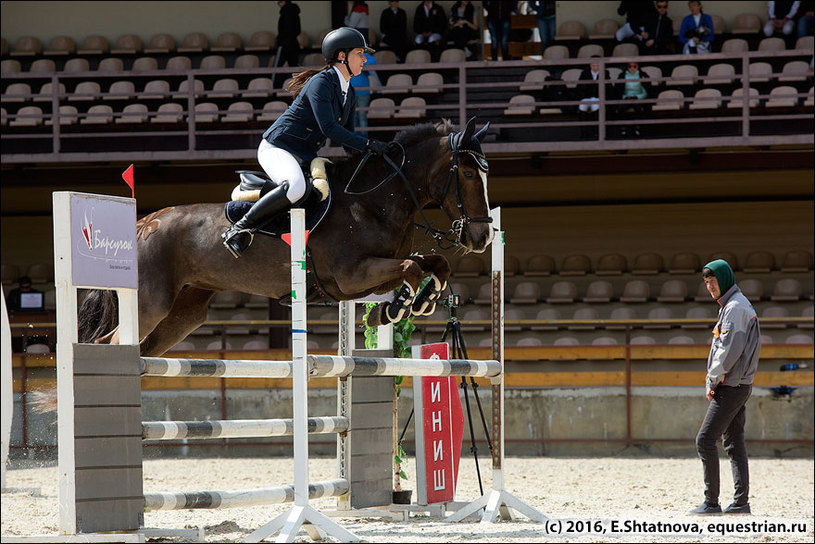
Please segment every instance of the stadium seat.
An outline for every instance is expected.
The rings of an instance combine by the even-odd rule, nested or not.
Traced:
[[[258,121],[264,121],[273,122],[285,112],[289,105],[285,102],[276,100],[275,101],[271,101],[264,104],[261,114],[257,118]]]
[[[76,44],[72,37],[64,36],[57,36],[51,40],[47,48],[43,51],[43,55],[50,56],[62,56],[73,55],[76,51]]]
[[[519,92],[536,91],[540,91],[543,87],[546,81],[550,76],[549,71],[542,69],[532,69],[525,73],[523,82],[519,88]]]
[[[705,88],[698,90],[694,96],[693,101],[689,106],[689,110],[700,110],[719,109],[722,105],[722,96],[720,90],[713,88]]]
[[[714,302],[711,296],[707,294],[706,306],[695,307],[688,310],[684,319],[704,320],[704,322],[698,323],[687,323],[679,325],[681,328],[694,329],[709,329],[716,321],[717,317],[712,306],[708,304]]]
[[[718,15],[712,14],[707,14],[711,17],[713,24],[713,30],[715,35],[721,35],[727,32],[726,27],[726,23],[723,17]]]
[[[555,269],[555,263],[553,258],[548,255],[533,255],[528,260],[524,272],[524,276],[548,276],[554,273]]]
[[[151,123],[155,123],[159,124],[164,123],[180,123],[183,118],[183,108],[180,104],[172,103],[166,103],[160,105],[157,111],[157,115],[150,119]]]
[[[10,56],[15,57],[30,57],[39,56],[42,52],[42,44],[39,38],[32,36],[25,36],[18,39],[15,44],[13,51],[10,52]]]
[[[656,98],[656,103],[652,108],[653,111],[679,111],[684,109],[684,103],[685,97],[681,90],[672,89],[661,91]]]
[[[118,55],[133,55],[142,51],[142,42],[139,36],[131,33],[118,37],[111,49],[111,54]]]
[[[781,74],[777,77],[779,82],[785,82],[806,81],[807,79],[812,77],[808,62],[797,60],[799,61],[789,61],[783,66]]]
[[[804,102],[804,106],[807,107],[812,107],[815,103],[815,87],[810,87],[806,98]]]
[[[241,96],[245,98],[256,97],[267,97],[274,94],[273,81],[268,77],[259,77],[250,80],[247,86],[247,89],[241,92]]]
[[[187,99],[189,91],[189,82],[186,78],[180,83],[177,91],[171,96],[175,99]],[[193,90],[195,97],[200,96],[205,92],[204,84],[202,80],[195,79],[193,82]]]
[[[599,40],[610,40],[615,38],[619,25],[617,21],[613,19],[601,19],[595,23],[591,32],[588,37],[590,41]],[[603,52],[600,56],[605,56]]]
[[[654,253],[645,253],[637,256],[632,267],[632,274],[638,275],[648,275],[657,274],[663,271],[663,259],[661,255]]]
[[[764,308],[760,315],[760,325],[762,329],[782,329],[788,326],[784,323],[777,323],[766,321],[767,318],[787,318],[790,316],[790,312],[786,307],[778,305],[773,305]]]
[[[595,321],[600,319],[599,313],[593,308],[578,308],[574,313],[571,319],[578,321]],[[597,328],[597,325],[592,323],[582,323],[578,324],[571,324],[566,327],[570,330],[593,330]]]
[[[88,110],[85,117],[80,120],[80,124],[94,125],[99,124],[106,124],[113,123],[113,111],[110,105],[93,105]]]
[[[58,110],[59,114],[59,126],[68,125],[73,125],[78,123],[78,111],[76,107],[69,105],[61,105]],[[53,119],[46,119],[44,123],[47,127],[53,125]]]
[[[624,306],[613,309],[609,317],[610,320],[615,321],[631,320],[636,319],[636,312],[630,307]],[[605,329],[612,330],[626,330],[626,324],[608,324]]]
[[[689,336],[683,335],[674,335],[669,338],[668,343],[670,345],[690,345],[697,344],[695,340]]]
[[[0,99],[3,103],[24,102],[30,101],[32,92],[29,83],[10,83]]]
[[[396,73],[398,74],[393,74],[388,77],[384,86],[380,90],[381,95],[397,94],[407,94],[410,90],[413,84],[412,80],[410,75],[405,73]]]
[[[174,352],[196,351],[196,347],[194,342],[188,340],[184,340],[169,349],[169,351]]]
[[[385,97],[372,99],[369,105],[368,119],[389,119],[393,117],[395,110],[395,104],[393,100]]]
[[[459,315],[460,321],[462,325],[462,330],[471,332],[476,331],[486,331],[489,325],[476,323],[476,321],[490,321],[490,311],[485,307],[471,307],[473,308],[464,309]]]
[[[30,65],[29,70],[30,73],[52,73],[56,71],[56,65],[54,61],[50,59],[37,59]]]
[[[561,45],[548,45],[544,51],[543,56],[543,60],[551,60],[549,61],[568,59],[569,57],[569,50],[567,46]]]
[[[783,39],[779,37],[769,37],[761,39],[756,50],[765,52],[770,51],[783,51],[786,49],[786,45]]]
[[[408,97],[403,99],[394,115],[394,118],[401,119],[421,119],[425,117],[426,113],[426,102],[424,98],[420,97]]]
[[[232,78],[223,78],[215,81],[212,90],[206,95],[210,98],[230,98],[238,95],[239,91],[239,85],[237,80]]]
[[[121,80],[113,82],[107,92],[101,98],[106,101],[127,100],[133,99],[136,95],[135,87],[133,81],[129,80]]]
[[[804,36],[797,39],[794,49],[807,51],[811,54],[815,45],[815,37],[811,36]]]
[[[208,351],[229,351],[233,349],[233,344],[229,341],[224,342],[220,339],[211,341],[207,344],[205,349]]]
[[[721,53],[728,54],[739,54],[747,52],[749,50],[749,46],[746,40],[739,38],[732,38],[724,41],[722,45]]]
[[[164,70],[175,71],[187,71],[191,69],[192,65],[190,57],[183,56],[176,56],[169,58]]]
[[[101,91],[99,83],[95,81],[83,81],[78,83],[74,91],[67,99],[69,101],[95,101],[99,99],[101,95]]]
[[[209,308],[216,309],[234,309],[243,305],[244,295],[241,291],[228,290],[230,291],[217,291],[209,303]]]
[[[214,103],[207,102],[201,103],[200,102],[195,104],[194,113],[195,111],[195,123],[213,123],[218,121],[219,117],[219,107]]]
[[[21,73],[21,64],[18,60],[14,59],[4,59],[0,64],[0,73],[4,74],[8,74]]]
[[[649,81],[652,87],[657,87],[661,86],[666,82],[663,78],[663,74],[662,69],[658,66],[649,65],[647,66],[642,66],[641,68],[643,72],[648,75]]]
[[[88,35],[83,41],[77,50],[77,54],[82,55],[96,55],[107,54],[109,51],[109,45],[108,41],[104,36],[98,35]]]
[[[593,339],[591,343],[593,345],[600,345],[598,346],[607,345],[618,345],[617,339],[611,336],[605,335]]]
[[[146,105],[138,103],[133,104],[129,104],[124,107],[120,116],[115,119],[115,124],[139,124],[148,122],[148,109]]]
[[[477,277],[485,274],[485,268],[484,261],[480,258],[474,255],[464,255],[458,262],[455,267],[454,277]]]
[[[253,54],[244,54],[237,57],[234,63],[233,68],[238,69],[253,69],[258,68],[260,64],[258,56]]]
[[[708,257],[707,262],[709,262],[718,259],[723,259],[730,265],[733,270],[740,270],[738,259],[735,254],[730,252],[722,251],[720,252],[716,252],[712,254]]]
[[[785,273],[798,272],[806,272],[813,269],[813,258],[812,254],[804,250],[793,250],[786,253],[783,259],[780,270]]]
[[[208,50],[209,46],[208,39],[205,34],[193,32],[194,33],[187,34],[183,39],[178,49],[178,53],[200,53]]]
[[[568,69],[563,71],[561,75],[561,80],[566,82],[566,88],[571,89],[577,89],[577,83],[582,72],[582,69],[578,68],[574,68],[572,69]]]
[[[552,283],[549,295],[546,299],[546,303],[573,303],[577,296],[577,288],[574,282],[563,280]]]
[[[68,59],[65,63],[63,67],[63,71],[67,73],[76,72],[86,72],[90,71],[89,64],[87,59],[76,57],[78,58],[74,58]]]
[[[542,341],[538,338],[533,336],[524,336],[518,340],[515,344],[515,346],[522,347],[537,347],[543,345]]]
[[[243,46],[241,37],[238,33],[232,32],[226,32],[218,35],[216,39],[215,43],[211,49],[211,51],[226,52],[235,52],[242,49]]]
[[[505,332],[517,332],[522,330],[522,326],[519,324],[507,324],[508,321],[516,321],[526,319],[526,315],[519,309],[515,308],[507,308],[504,315],[505,325]]]
[[[670,308],[663,306],[658,306],[649,310],[647,317],[647,319],[656,322],[663,321],[676,318]],[[670,325],[665,323],[650,323],[643,326],[644,329],[670,329]]]
[[[782,278],[776,282],[772,293],[769,300],[776,301],[797,301],[802,298],[803,290],[800,281],[794,278]]]
[[[429,64],[431,61],[431,57],[429,51],[422,49],[415,49],[408,52],[405,59],[405,64]]]
[[[623,289],[623,293],[620,299],[621,302],[634,303],[647,302],[650,297],[650,288],[648,283],[643,280],[630,280],[625,285]]]
[[[305,31],[301,31],[297,38],[299,44],[302,50],[306,50],[311,48],[311,39],[309,35]],[[319,43],[321,43],[321,39],[320,41]]]
[[[463,49],[453,48],[449,49],[442,50],[439,61],[441,63],[462,63],[466,61],[465,53]]]
[[[442,75],[436,72],[422,72],[419,76],[415,85],[412,87],[411,92],[415,94],[438,94],[443,92],[443,87],[444,83]]]
[[[812,319],[815,314],[815,308],[811,303],[809,306],[805,307],[801,314],[801,317]],[[797,324],[797,328],[813,329],[813,323],[801,323]]]
[[[627,261],[625,256],[617,253],[603,255],[599,258],[595,272],[596,275],[622,275],[627,269]]]
[[[251,35],[249,40],[244,48],[245,51],[270,51],[274,48],[275,42],[275,35],[268,31],[257,31]]]
[[[254,116],[253,105],[249,102],[243,101],[240,101],[229,104],[227,112],[221,119],[222,122],[251,122]]]
[[[694,301],[699,302],[707,302],[711,301],[711,295],[707,289],[706,284],[702,281],[700,281],[697,288],[697,292],[693,299]]]
[[[507,108],[503,109],[503,114],[507,116],[532,116],[536,108],[534,104],[535,100],[533,96],[525,94],[519,94],[511,97]]]
[[[397,59],[396,55],[393,51],[387,50],[377,50],[374,54],[374,58],[377,60],[377,65],[390,65],[397,64]]]
[[[811,335],[801,334],[794,334],[786,338],[785,343],[788,344],[813,344],[813,338]]]
[[[225,58],[221,55],[207,55],[201,59],[200,69],[205,70],[222,70],[226,68],[226,63]]]
[[[559,25],[555,37],[556,41],[568,40],[569,41],[576,41],[581,40],[585,37],[586,33],[585,27],[583,23],[575,20],[567,21]]]
[[[52,83],[49,82],[42,85],[38,94],[34,95],[33,100],[35,102],[51,102],[53,99],[53,88]],[[63,83],[59,83],[57,90],[58,94],[65,95],[65,86]]]
[[[24,106],[17,111],[16,117],[8,122],[9,126],[17,127],[30,126],[38,126],[43,124],[43,113],[41,108],[37,106]]]
[[[734,82],[736,72],[733,65],[726,63],[718,63],[713,65],[708,70],[704,82],[705,85],[728,85]]]
[[[681,280],[668,280],[662,284],[659,295],[658,295],[656,300],[659,302],[684,302],[688,297],[688,288],[686,283]]]
[[[164,80],[151,80],[146,83],[142,92],[138,95],[141,100],[160,100],[170,96],[170,86],[168,82]]]
[[[558,337],[554,340],[553,345],[558,346],[573,346],[580,345],[580,341],[576,337],[569,335],[563,335]]]
[[[644,333],[633,333],[630,342],[631,345],[652,345],[657,343],[654,337],[648,334]]]
[[[665,82],[665,86],[686,86],[695,85],[698,74],[698,69],[696,65],[688,64],[684,64],[674,67],[669,77]]]
[[[761,30],[761,21],[758,15],[754,13],[743,13],[736,16],[733,20],[731,32],[733,34],[745,34],[749,35],[756,34]]]
[[[615,46],[612,52],[612,57],[619,58],[624,58],[635,57],[639,56],[639,50],[637,45],[633,43],[620,43]]]
[[[541,291],[540,286],[537,282],[529,281],[522,281],[516,285],[514,291],[508,301],[512,304],[537,304],[541,298]]]
[[[737,281],[737,283],[743,294],[753,303],[757,302],[763,299],[764,287],[761,281],[753,278],[747,278]]]
[[[584,302],[593,303],[609,303],[613,297],[613,287],[611,282],[606,280],[596,280],[589,283],[586,289],[586,293],[583,299]]]
[[[591,272],[591,262],[588,256],[584,255],[575,254],[566,256],[564,259],[559,273],[563,276],[584,275]]]
[[[6,109],[1,107],[0,108],[0,126],[7,126],[8,124],[8,113]]]
[[[320,67],[325,64],[325,60],[321,53],[307,53],[303,58],[300,65],[307,67]]]
[[[699,257],[695,253],[687,252],[681,252],[674,255],[669,266],[668,272],[671,274],[694,274],[702,270]]]
[[[101,60],[97,67],[97,72],[120,72],[124,71],[124,67],[122,59],[117,57],[109,57]]]
[[[743,108],[744,106],[743,88],[736,88],[731,95],[727,105],[728,108]],[[759,98],[758,100],[759,92],[755,89],[750,87],[749,92],[748,108],[756,108],[759,104]]]
[[[790,86],[779,86],[773,88],[770,92],[769,97],[765,105],[768,108],[783,108],[794,107],[798,105],[797,88]]]
[[[520,262],[518,258],[513,255],[505,255],[504,260],[504,275],[507,277],[511,277],[516,275],[520,273]]]
[[[605,57],[603,47],[597,44],[587,44],[580,47],[577,54],[577,58]]]
[[[144,50],[144,53],[153,55],[156,54],[167,54],[175,50],[175,39],[169,34],[161,33],[152,36]]]
[[[539,321],[556,321],[562,319],[560,311],[555,308],[545,308],[537,312],[535,319]],[[531,330],[536,331],[553,330],[557,330],[558,326],[547,324],[535,324],[530,326]]]
[[[276,91],[277,97],[292,97],[293,93],[288,90],[289,86],[292,82],[294,78],[287,78],[282,84],[280,89]]]
[[[746,259],[743,270],[748,273],[766,273],[775,269],[775,258],[773,254],[767,251],[756,251],[749,254]]]
[[[773,78],[773,70],[771,65],[766,62],[754,62],[749,64],[749,79],[751,83],[768,82]]]

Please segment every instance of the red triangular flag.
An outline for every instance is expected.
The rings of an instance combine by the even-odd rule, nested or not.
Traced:
[[[135,165],[131,164],[122,175],[123,180],[127,183],[127,185],[131,188],[132,198],[135,198],[134,166]]]
[[[290,246],[291,246],[291,234],[289,233],[283,233],[285,234],[281,234],[281,239],[285,242]],[[305,245],[307,246],[308,242],[308,238],[311,231],[307,230],[305,232]]]

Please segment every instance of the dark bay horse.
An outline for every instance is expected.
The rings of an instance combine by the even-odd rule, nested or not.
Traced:
[[[370,326],[401,319],[407,312],[429,316],[452,271],[444,255],[411,255],[417,206],[440,205],[453,224],[452,235],[460,251],[483,252],[494,236],[488,220],[487,163],[478,142],[487,127],[476,133],[473,118],[461,132],[454,132],[449,122],[417,125],[398,134],[395,139],[404,149],[403,177],[397,175],[378,189],[364,194],[348,195],[343,190],[357,163],[349,160],[331,169],[329,179],[333,196],[332,208],[307,240],[314,270],[325,293],[337,300],[359,299],[373,293],[381,295],[402,287],[393,303],[382,303],[371,313]],[[291,294],[290,247],[280,239],[260,235],[238,261],[222,247],[220,235],[227,227],[223,203],[186,205],[165,208],[139,220],[138,239],[140,352],[144,356],[160,356],[205,322],[209,301],[217,291],[232,290],[279,299]],[[79,342],[117,343],[116,295],[112,290],[91,291],[84,299],[80,312]],[[394,171],[384,158],[371,158],[354,183],[355,188],[373,187]],[[420,283],[427,276],[433,279],[417,294]]]

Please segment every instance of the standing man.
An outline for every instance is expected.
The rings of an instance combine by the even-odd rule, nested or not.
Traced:
[[[390,1],[388,8],[382,11],[380,18],[380,30],[382,34],[381,41],[385,43],[393,50],[397,57],[399,62],[404,62],[407,50],[407,16],[405,11],[399,7],[399,1]]]
[[[300,8],[289,0],[282,0],[277,2],[280,9],[280,16],[278,22],[277,49],[275,68],[281,67],[286,64],[291,67],[299,66],[300,47],[298,37],[301,32],[300,15]],[[276,74],[274,80],[274,86],[279,89],[286,78],[285,74]]]
[[[751,304],[735,283],[733,271],[726,261],[719,259],[708,263],[703,269],[702,275],[708,291],[720,307],[707,364],[706,397],[709,402],[707,412],[696,439],[697,450],[703,464],[705,488],[705,502],[688,513],[692,514],[750,514],[748,457],[744,437],[745,405],[751,393],[754,374],[757,369],[760,351],[760,329],[756,313]],[[719,502],[720,481],[719,474],[719,460],[716,443],[721,436],[724,448],[730,458],[735,490],[734,502],[722,511]]]
[[[667,16],[668,4],[668,0],[659,0],[653,3],[655,10],[646,14],[641,22],[637,37],[640,43],[639,47],[641,55],[661,55],[673,53],[669,47],[672,46],[673,38],[672,20]]]

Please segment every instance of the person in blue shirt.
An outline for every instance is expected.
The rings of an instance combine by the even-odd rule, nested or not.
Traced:
[[[368,127],[368,117],[366,108],[370,105],[371,91],[370,87],[373,85],[380,87],[382,86],[376,71],[364,68],[361,73],[352,77],[350,83],[354,89],[357,101],[357,109],[355,112],[355,127],[364,129]],[[373,65],[377,64],[375,57],[368,53],[365,53],[366,65]],[[367,131],[363,130],[358,133],[367,137]]]
[[[328,62],[323,68],[296,73],[288,88],[295,97],[291,105],[263,134],[258,150],[258,160],[264,171],[278,186],[259,198],[244,216],[222,234],[223,244],[235,258],[239,258],[252,242],[253,235],[257,228],[301,198],[305,193],[306,186],[302,165],[309,165],[328,138],[350,150],[368,151],[381,156],[387,149],[387,143],[369,139],[353,130],[356,96],[350,81],[352,76],[359,75],[366,60],[365,54],[374,52],[367,44],[365,37],[356,29],[343,27],[327,33],[322,43],[322,53]]]
[[[697,0],[690,0],[688,4],[691,13],[683,19],[679,34],[679,41],[683,46],[683,54],[698,54],[709,53],[714,36],[714,28],[712,18],[703,12],[701,2]]]

